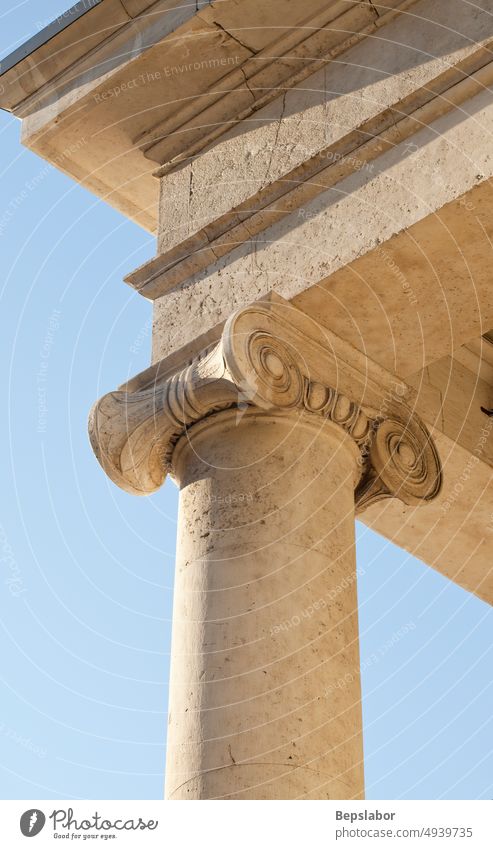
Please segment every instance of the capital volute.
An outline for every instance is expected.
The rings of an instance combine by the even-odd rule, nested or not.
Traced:
[[[226,322],[220,340],[194,357],[180,369],[141,391],[118,391],[107,394],[95,404],[90,414],[89,433],[94,452],[106,473],[120,487],[133,494],[150,494],[161,486],[172,467],[173,450],[179,439],[195,424],[223,410],[250,407],[262,410],[308,414],[328,420],[342,429],[358,448],[360,472],[355,494],[356,508],[359,512],[382,498],[396,497],[408,504],[426,503],[440,492],[442,476],[440,460],[432,439],[424,424],[412,410],[413,394],[409,387],[331,332],[321,327],[299,310],[274,293],[236,312]]]

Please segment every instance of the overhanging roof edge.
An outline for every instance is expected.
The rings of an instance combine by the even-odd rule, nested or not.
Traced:
[[[57,35],[70,26],[94,8],[104,2],[104,0],[80,0],[75,5],[62,14],[46,27],[41,30],[5,57],[0,60],[0,77],[9,71]]]

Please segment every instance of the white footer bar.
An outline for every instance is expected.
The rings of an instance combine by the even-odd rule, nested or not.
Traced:
[[[220,801],[184,802],[95,800],[89,801],[34,801],[0,801],[1,843],[6,849],[31,845],[35,847],[76,845],[152,847],[158,846],[176,849],[240,849],[305,849],[311,840],[324,847],[383,849],[387,846],[416,847],[483,849],[493,846],[493,801],[373,801],[369,802],[319,801]],[[32,837],[34,844],[26,843]]]

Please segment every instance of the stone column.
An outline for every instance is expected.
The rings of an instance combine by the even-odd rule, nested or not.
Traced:
[[[110,393],[95,405],[90,422],[91,439],[99,461],[114,481],[132,493],[154,492],[170,471],[181,487],[173,636],[166,796],[176,799],[235,798],[245,799],[362,798],[364,791],[354,532],[354,512],[381,498],[396,497],[412,505],[435,498],[441,486],[440,462],[428,432],[411,408],[411,389],[275,295],[235,313],[226,323],[220,341],[169,375],[143,391]]]
[[[341,428],[314,415],[282,415],[224,412],[203,421],[179,441],[172,462],[181,487],[175,592],[166,791],[169,798],[240,798],[244,799],[363,798],[363,759],[354,530],[354,489],[359,476],[357,447]]]

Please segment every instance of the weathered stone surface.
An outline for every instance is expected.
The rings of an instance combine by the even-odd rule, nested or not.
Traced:
[[[377,50],[378,39],[367,38],[346,52],[341,59],[329,65],[291,89],[286,89],[279,98],[222,136],[177,172],[162,177],[158,254],[178,245],[184,238],[204,231],[204,246],[215,231],[212,223],[223,214],[229,217],[224,226],[231,230],[236,217],[231,211],[243,203],[249,211],[266,204],[271,195],[273,208],[265,218],[269,225],[275,220],[274,209],[289,208],[287,199],[279,200],[280,192],[294,191],[301,181],[309,181],[314,196],[318,186],[325,184],[329,176],[314,176],[307,166],[308,159],[322,152],[320,163],[340,174],[331,182],[340,182],[344,174],[339,164],[346,148],[339,143],[359,128],[362,135],[355,137],[347,163],[354,170],[362,169],[368,181],[379,166],[364,149],[364,144],[383,129],[388,108],[393,107],[388,124],[392,129],[409,114],[416,116],[406,131],[410,137],[446,109],[455,110],[454,96],[447,89],[462,81],[478,67],[491,61],[490,51],[482,48],[493,36],[490,2],[473,13],[459,0],[452,5],[419,3],[413,15],[400,17],[388,24],[380,34],[386,49]],[[187,198],[185,184],[190,187],[188,203],[177,209],[177,198]],[[469,83],[464,87],[464,99],[472,97]],[[280,179],[277,192],[264,189]],[[390,138],[391,147],[400,141],[395,132]],[[451,13],[456,23],[453,29],[447,25]],[[425,115],[419,104],[430,102]],[[255,196],[264,190],[265,199]],[[386,150],[381,143],[378,155]],[[477,92],[485,85],[479,82]]]
[[[224,320],[231,311],[272,289],[295,303],[359,347],[363,344],[372,358],[404,376],[412,372],[415,362],[423,364],[451,352],[443,347],[443,327],[453,325],[454,345],[459,346],[493,325],[492,295],[487,272],[492,193],[488,179],[493,173],[493,159],[481,140],[493,127],[493,102],[488,91],[467,103],[470,119],[462,112],[460,124],[448,115],[414,137],[417,151],[401,145],[383,155],[373,176],[357,172],[307,205],[213,264],[155,303],[154,359],[159,360],[200,332]],[[399,345],[389,333],[389,320],[395,315],[400,316],[392,331],[398,334]],[[385,244],[389,240],[389,253],[402,251],[402,263],[396,258],[394,269]],[[416,339],[421,346],[422,332],[429,355],[415,349]],[[438,305],[442,314],[427,308],[430,301]],[[375,346],[388,348],[383,358]]]

